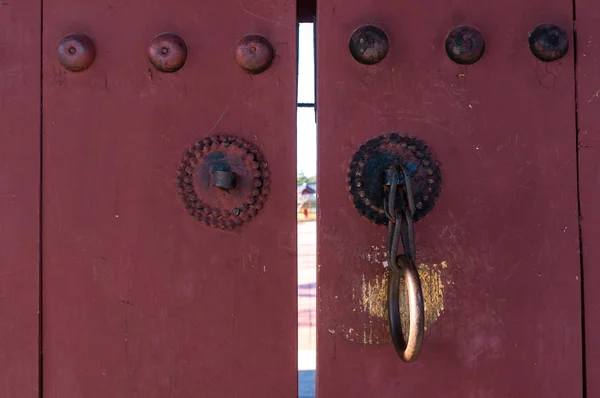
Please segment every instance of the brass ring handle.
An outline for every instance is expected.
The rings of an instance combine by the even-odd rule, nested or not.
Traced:
[[[398,257],[398,265],[402,272],[391,271],[388,283],[388,305],[390,330],[393,343],[399,358],[406,362],[411,362],[416,360],[420,354],[424,336],[424,304],[421,283],[416,266],[413,261],[403,254]],[[408,337],[405,342],[400,315],[400,280],[404,276],[408,294],[409,324]]]

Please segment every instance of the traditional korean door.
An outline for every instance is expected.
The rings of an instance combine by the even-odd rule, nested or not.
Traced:
[[[573,3],[565,0],[483,2],[474,0],[407,2],[365,0],[349,3],[321,0],[317,12],[317,102],[319,151],[318,312],[317,397],[579,397],[583,395],[581,289],[578,210],[573,23]],[[399,191],[404,190],[402,165],[413,184],[415,215],[416,259],[424,300],[424,340],[421,353],[413,364],[402,363],[391,344],[386,300],[388,283],[387,228],[371,222],[389,223],[384,202],[387,166],[393,166],[399,175]],[[585,71],[596,74],[579,103],[597,99],[598,68],[590,62]],[[597,153],[589,152],[595,165],[587,204],[597,203]],[[588,13],[589,40],[593,41],[593,14]]]
[[[292,3],[273,1],[176,1],[170,3],[140,0],[121,2],[101,1],[53,0],[43,2],[43,176],[42,180],[43,332],[43,397],[55,397],[295,397],[297,388],[296,327],[295,121],[296,15]],[[22,159],[26,178],[35,178],[38,168]]]
[[[21,0],[0,3],[0,118],[3,128],[0,137],[0,396],[9,398],[182,397],[293,397],[297,396],[295,167],[296,11],[294,1],[132,1]],[[596,39],[600,9],[593,0],[408,2],[319,0],[317,9],[318,219],[318,397],[600,397],[600,320],[597,295],[600,219],[598,210],[600,125],[600,48]],[[416,277],[408,291],[399,277],[403,332],[421,332],[417,319],[423,320],[423,342],[411,334],[405,364],[394,350],[388,324],[387,289],[391,275],[386,224],[406,218],[407,211],[415,222],[415,261],[425,314],[420,319],[411,309],[420,309]],[[410,180],[414,209],[401,199]],[[402,271],[410,270],[411,260],[401,256]]]

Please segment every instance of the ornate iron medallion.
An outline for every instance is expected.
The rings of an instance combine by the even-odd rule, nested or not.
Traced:
[[[396,133],[382,135],[366,142],[354,155],[350,164],[347,180],[348,184],[347,189],[350,193],[350,198],[361,215],[373,222],[380,225],[387,225],[389,221],[385,211],[384,200],[386,196],[384,187],[390,183],[385,179],[391,166],[402,164],[406,169],[410,177],[416,211],[414,215],[414,221],[420,220],[432,210],[441,191],[441,171],[429,148],[424,142],[412,137],[400,135]],[[399,177],[398,184],[404,184],[404,177]],[[396,206],[402,206],[398,201]]]
[[[188,213],[207,226],[229,229],[249,221],[263,206],[268,194],[270,185],[270,174],[267,163],[258,147],[238,137],[232,136],[221,135],[208,137],[196,142],[183,156],[177,170],[177,189]]]

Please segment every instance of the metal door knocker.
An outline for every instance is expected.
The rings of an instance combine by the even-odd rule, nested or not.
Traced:
[[[185,152],[177,170],[177,189],[187,211],[203,224],[224,229],[231,229],[248,221],[262,208],[270,189],[270,173],[267,163],[258,147],[238,137],[221,135],[208,137],[198,141]]]
[[[434,207],[441,190],[441,171],[428,146],[418,139],[393,133],[382,135],[367,142],[355,153],[349,167],[348,182],[350,197],[360,214],[377,225],[388,225],[387,256],[390,272],[388,287],[388,301],[389,323],[392,340],[398,356],[404,361],[411,362],[417,359],[422,347],[424,332],[424,305],[420,279],[416,267],[416,251],[413,224],[428,214]],[[408,294],[409,322],[408,338],[405,340],[400,317],[400,281],[404,278]],[[399,255],[398,250],[401,241],[404,253]]]

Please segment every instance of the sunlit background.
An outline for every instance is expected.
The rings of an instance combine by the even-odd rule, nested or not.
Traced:
[[[316,201],[317,133],[315,117],[315,69],[313,24],[301,23],[299,27],[299,36],[297,132],[298,234],[298,354],[299,398],[315,398],[316,342]]]

